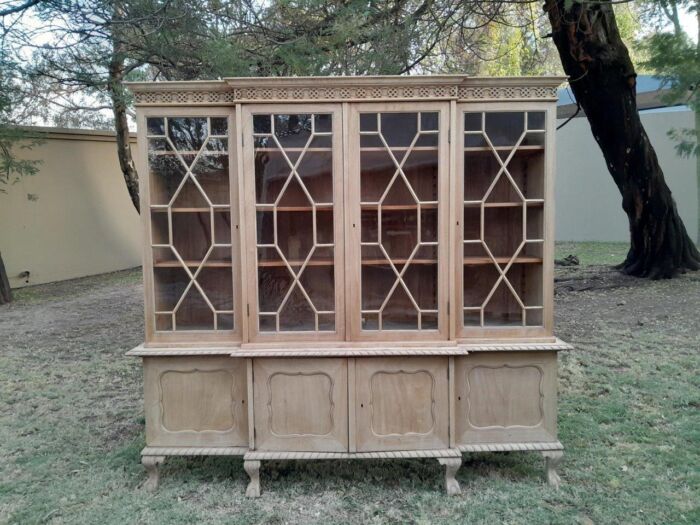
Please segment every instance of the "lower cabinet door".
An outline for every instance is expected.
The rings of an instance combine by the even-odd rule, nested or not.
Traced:
[[[547,442],[556,440],[557,356],[555,352],[494,352],[490,353],[476,353],[463,357],[455,357],[455,400],[456,436],[457,444],[528,442],[540,441]]]
[[[358,452],[371,451],[429,449],[440,449],[449,447],[448,430],[448,359],[442,357],[358,358],[355,362],[355,378],[356,448]]]
[[[303,451],[348,452],[347,358],[259,358],[254,360],[254,378],[255,448],[259,450],[276,451]]]
[[[148,446],[204,446],[208,447],[227,446],[248,446],[248,434],[246,360],[227,357],[208,357],[188,356],[184,357],[149,357],[143,359],[145,393],[146,440]]]

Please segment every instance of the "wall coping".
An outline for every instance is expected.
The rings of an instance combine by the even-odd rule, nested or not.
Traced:
[[[41,139],[50,140],[76,140],[89,141],[116,142],[116,134],[114,131],[76,128],[69,128],[42,126],[17,126],[16,129],[22,130],[39,134]],[[137,133],[133,132],[129,132],[130,142],[136,142]]]

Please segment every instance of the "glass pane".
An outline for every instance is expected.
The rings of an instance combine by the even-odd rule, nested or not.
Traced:
[[[228,123],[226,117],[212,117],[211,120],[211,135],[220,136],[226,136],[228,133]]]
[[[165,127],[164,118],[146,118],[147,126],[147,134],[150,136],[161,136],[165,135]]]
[[[492,145],[496,147],[509,146],[514,146],[524,131],[524,126],[525,114],[521,112],[487,112],[485,115],[485,132],[490,140]]]
[[[465,132],[470,131],[482,131],[482,113],[464,113],[464,128]]]
[[[522,317],[523,311],[511,289],[506,285],[505,281],[501,281],[496,287],[491,297],[484,308],[484,326],[518,326],[522,325]]]
[[[211,218],[210,213],[172,213],[172,225],[173,241],[172,245],[182,259],[186,261],[201,262],[207,254],[212,243],[211,229]]]
[[[420,114],[421,122],[421,131],[437,131],[439,122],[439,114],[436,112],[424,112]]]
[[[153,247],[156,308],[156,330],[233,330],[233,287],[231,237],[231,215],[229,209],[212,209],[213,205],[227,205],[230,201],[228,158],[228,122],[226,117],[203,117],[156,117],[147,119],[148,134],[162,134],[166,137],[149,139],[150,188],[151,204],[160,206],[151,208],[151,227]]]
[[[254,144],[257,223],[259,330],[264,333],[282,331],[335,331],[335,285],[334,264],[333,155],[331,137],[327,136],[332,130],[332,114],[272,114],[254,116],[254,132],[269,135],[256,138]]]
[[[296,114],[277,114],[273,116],[274,134],[278,142],[282,148],[302,148],[308,143],[312,133],[312,115]]]
[[[364,113],[360,115],[360,131],[365,132],[376,132],[378,129],[378,113]]]
[[[437,330],[437,248],[423,243],[436,243],[438,239],[438,145],[439,112],[361,114],[361,129],[371,131],[377,121],[377,136],[363,136],[360,142],[360,197],[362,202],[361,223],[361,317],[363,330]]]
[[[175,314],[176,326],[176,330],[214,330],[214,312],[211,308],[202,294],[197,287],[191,286],[186,293]]]
[[[272,132],[271,117],[270,115],[253,115],[253,126],[255,134],[269,134]]]
[[[527,112],[527,130],[545,130],[545,112]]]
[[[206,195],[213,204],[228,204],[230,200],[228,177],[228,165],[229,159],[227,154],[208,154],[206,155],[201,155],[192,169],[192,173],[196,178]]]
[[[187,170],[183,162],[164,139],[149,139],[149,168],[150,192],[151,204],[168,204],[176,193],[186,175]]]
[[[418,132],[419,113],[380,113],[380,133],[384,140],[390,148],[399,147],[407,147],[411,145]]]
[[[202,147],[208,136],[208,123],[206,118],[177,117],[167,119],[168,127],[168,136],[176,150],[186,152],[198,152]]]

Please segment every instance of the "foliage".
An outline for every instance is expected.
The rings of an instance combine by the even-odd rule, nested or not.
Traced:
[[[21,100],[17,77],[17,63],[8,57],[3,40],[0,44],[0,193],[7,193],[7,187],[16,183],[24,176],[36,174],[39,168],[39,161],[19,158],[16,153],[18,149],[30,149],[41,142],[40,134],[17,127],[13,118],[14,108],[20,104]]]
[[[671,30],[658,31],[646,38],[642,45],[648,57],[644,64],[654,72],[668,90],[664,97],[668,104],[687,104],[697,115],[700,111],[700,42],[693,42],[685,31],[681,27],[678,20],[678,10],[684,6],[696,14],[700,4],[691,5],[689,1],[655,0],[657,22],[660,26],[659,18],[671,23]],[[700,146],[697,139],[700,130],[692,129],[671,129],[668,135],[677,142],[676,149],[680,156],[700,155]]]

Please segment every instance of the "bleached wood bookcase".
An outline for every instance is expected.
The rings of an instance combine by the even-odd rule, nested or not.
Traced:
[[[266,460],[400,458],[436,458],[444,467],[447,493],[461,492],[455,476],[465,453],[489,451],[536,451],[544,455],[548,483],[558,485],[557,467],[563,453],[556,430],[557,353],[570,347],[553,336],[553,178],[556,89],[562,78],[471,78],[463,76],[408,77],[238,78],[201,82],[131,83],[136,102],[144,237],[145,343],[128,353],[143,359],[147,447],[141,451],[149,488],[157,487],[159,465],[170,455],[241,455],[250,480],[246,495],[260,495],[260,463]]]

